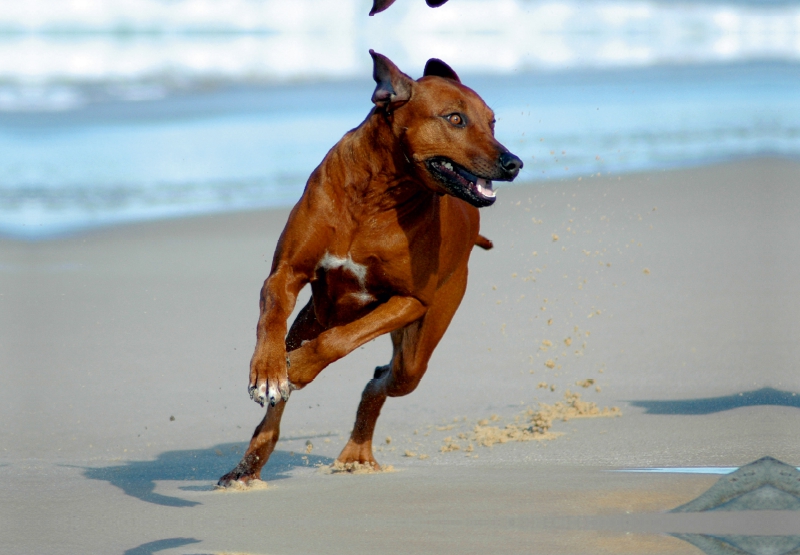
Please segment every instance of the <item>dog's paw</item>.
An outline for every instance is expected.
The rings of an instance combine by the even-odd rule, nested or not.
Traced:
[[[257,385],[251,384],[248,388],[251,399],[263,407],[268,401],[272,407],[282,400],[287,402],[291,389],[288,384],[288,379],[280,380],[271,380],[261,382]]]
[[[272,407],[282,400],[284,402],[288,401],[290,391],[288,377],[285,376],[277,380],[271,379],[269,380],[267,389],[269,402]]]
[[[297,389],[289,380],[287,371],[290,365],[289,357],[286,356],[286,366],[282,368],[275,368],[276,365],[269,366],[252,364],[250,382],[248,389],[251,399],[263,407],[268,401],[273,407],[280,401],[287,401],[292,390]]]
[[[248,387],[248,391],[251,399],[257,403],[264,407],[266,402],[266,385],[267,384],[263,383],[259,386],[251,384]]]
[[[257,385],[251,384],[248,389],[251,399],[263,407],[268,401],[272,407],[281,401],[287,402],[292,391],[297,388],[288,380],[288,376],[283,376],[282,378],[263,381]]]
[[[251,472],[245,471],[239,466],[219,479],[216,485],[217,488],[234,489],[246,489],[252,483],[260,480],[259,476]]]

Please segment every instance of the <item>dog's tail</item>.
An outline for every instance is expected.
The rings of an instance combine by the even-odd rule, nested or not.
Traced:
[[[493,242],[489,239],[479,234],[475,242],[475,245],[485,250],[489,250],[493,248]]]

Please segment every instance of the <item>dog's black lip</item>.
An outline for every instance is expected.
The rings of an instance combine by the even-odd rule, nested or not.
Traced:
[[[483,178],[491,191],[492,183],[491,178],[476,175],[460,165],[445,157],[434,157],[427,160],[426,164],[431,174],[446,187],[451,194],[478,207],[488,206],[494,203],[496,198],[483,195],[477,191],[477,181]],[[443,167],[449,163],[450,168]]]

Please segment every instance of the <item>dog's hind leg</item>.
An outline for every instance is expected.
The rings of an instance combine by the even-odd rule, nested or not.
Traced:
[[[385,367],[378,367],[373,378],[363,391],[351,437],[337,459],[341,464],[358,463],[372,465],[376,470],[380,468],[372,453],[372,441],[376,423],[386,398],[407,395],[416,388],[425,372],[431,355],[444,334],[464,295],[467,279],[467,270],[465,265],[460,272],[456,274],[438,291],[435,299],[424,317],[391,334],[394,352],[389,368]]]

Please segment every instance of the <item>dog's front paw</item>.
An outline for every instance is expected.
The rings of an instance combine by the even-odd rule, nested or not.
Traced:
[[[248,389],[251,399],[263,407],[268,400],[270,405],[274,406],[280,401],[288,401],[292,388],[287,378],[280,380],[270,380],[261,383],[256,386],[251,384]]]
[[[248,387],[248,391],[250,396],[252,400],[264,407],[266,402],[266,383],[261,383],[260,386],[251,383]]]
[[[255,480],[260,480],[260,470],[264,463],[255,453],[250,453],[245,455],[235,468],[220,478],[217,484],[218,487],[227,488],[234,488],[238,489],[246,486]]]
[[[288,378],[288,372],[284,371],[282,374],[274,377],[269,376],[265,379],[258,379],[254,384],[252,381],[248,388],[251,399],[263,407],[268,400],[272,407],[280,401],[288,401],[291,391],[296,388],[292,385]],[[287,356],[286,362],[288,367],[289,361]]]

